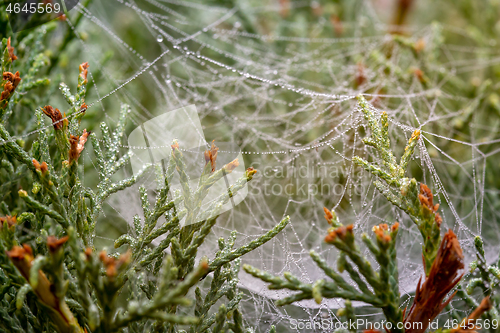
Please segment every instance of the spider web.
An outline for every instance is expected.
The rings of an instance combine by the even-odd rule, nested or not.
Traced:
[[[259,170],[248,186],[249,193],[244,201],[220,217],[201,253],[216,253],[218,237],[226,237],[235,229],[238,234],[237,243],[242,245],[271,229],[286,215],[290,215],[290,225],[277,237],[261,248],[243,257],[243,262],[278,275],[288,271],[308,283],[325,277],[308,256],[311,249],[317,251],[334,267],[337,251],[323,242],[328,226],[322,215],[323,207],[333,208],[344,225],[354,224],[356,234],[369,233],[374,225],[399,221],[398,261],[401,295],[411,297],[422,273],[420,232],[407,216],[389,203],[373,186],[373,177],[352,165],[353,155],[377,161],[377,153],[361,141],[370,132],[354,98],[360,93],[364,94],[376,114],[386,111],[389,115],[391,144],[396,155],[400,156],[412,132],[418,128],[422,133],[410,167],[409,175],[426,184],[432,189],[444,220],[443,229],[451,228],[457,233],[468,263],[474,258],[473,241],[476,234],[485,237],[488,262],[496,259],[498,251],[498,184],[492,168],[498,168],[499,115],[488,113],[480,95],[462,96],[456,95],[455,76],[474,81],[500,62],[500,55],[493,41],[486,45],[477,45],[462,27],[430,24],[410,27],[413,40],[421,40],[429,52],[426,56],[444,59],[437,68],[432,63],[424,69],[428,82],[424,83],[410,71],[425,65],[400,44],[388,51],[388,29],[369,1],[353,1],[356,20],[342,22],[342,37],[333,37],[332,22],[320,13],[327,8],[315,1],[272,2],[238,1],[222,5],[199,2],[167,0],[112,0],[96,3],[88,9],[79,4],[74,10],[84,14],[84,25],[76,31],[83,51],[82,61],[90,61],[89,113],[102,113],[111,127],[117,119],[112,107],[123,100],[132,106],[131,121],[135,127],[168,111],[190,105],[196,106],[207,141],[225,142],[240,149],[246,164]],[[271,324],[280,325],[282,331],[308,331],[290,328],[291,320],[318,321],[327,318],[337,320],[336,310],[344,305],[339,299],[323,300],[321,305],[307,300],[281,308],[274,305],[273,300],[290,295],[284,291],[269,291],[265,284],[241,271],[240,286],[245,293],[242,307],[246,323],[258,331],[266,331]],[[142,211],[135,187],[110,199],[110,207],[127,222]],[[369,321],[379,320],[381,314],[368,308],[362,316]],[[239,151],[220,150],[221,159],[231,160]],[[102,64],[103,55],[109,50],[115,50],[114,61]],[[294,12],[309,13],[301,20],[286,20]],[[84,158],[91,169],[93,156],[89,148]],[[385,62],[378,57],[382,52],[391,53]],[[134,148],[123,142],[123,153]],[[441,35],[449,36],[450,42],[441,43]],[[148,100],[137,94],[148,90]],[[451,306],[461,302],[457,296]],[[103,78],[94,80],[94,72]],[[467,314],[458,306],[459,314]]]

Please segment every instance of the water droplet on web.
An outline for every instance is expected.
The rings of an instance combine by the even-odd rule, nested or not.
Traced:
[[[239,22],[235,22],[233,26],[236,30],[237,29],[241,27],[241,23]]]
[[[158,35],[157,38],[157,42],[161,43],[162,41],[163,43],[163,36],[162,35]]]

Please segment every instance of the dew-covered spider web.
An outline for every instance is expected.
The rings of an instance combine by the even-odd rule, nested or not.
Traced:
[[[450,228],[457,233],[468,263],[474,258],[473,241],[476,234],[484,236],[489,263],[498,257],[499,181],[495,171],[499,168],[500,112],[492,112],[495,95],[485,95],[487,73],[500,64],[500,53],[495,40],[476,41],[462,26],[442,23],[409,24],[405,41],[395,41],[384,18],[393,5],[382,1],[355,1],[344,5],[343,20],[337,20],[330,5],[315,1],[245,1],[108,0],[94,3],[89,9],[79,5],[74,9],[84,15],[84,23],[76,31],[80,40],[81,60],[90,62],[88,114],[103,114],[110,127],[117,121],[117,105],[123,101],[131,105],[130,130],[169,111],[192,105],[196,108],[204,134],[205,145],[213,140],[232,149],[219,150],[219,167],[241,154],[245,167],[253,167],[259,171],[248,185],[247,197],[220,216],[200,255],[216,253],[217,239],[237,230],[237,244],[242,245],[271,229],[287,214],[291,221],[282,233],[261,248],[244,256],[242,262],[278,275],[288,271],[309,284],[325,276],[309,257],[309,250],[316,250],[335,268],[337,251],[323,242],[328,226],[323,216],[323,207],[333,208],[344,225],[354,224],[356,234],[369,233],[375,224],[400,222],[398,260],[401,292],[407,300],[402,307],[409,306],[419,278],[423,275],[420,233],[408,216],[388,202],[373,186],[374,177],[352,164],[352,157],[360,156],[370,161],[378,160],[377,152],[362,142],[370,132],[354,97],[363,93],[377,115],[384,111],[389,115],[391,144],[396,156],[401,156],[407,141],[416,128],[423,132],[407,174],[432,188],[443,219],[443,230]],[[306,332],[291,327],[292,319],[305,322],[337,317],[336,312],[344,303],[338,299],[326,299],[319,305],[312,301],[303,301],[292,306],[277,307],[273,301],[290,293],[268,290],[266,284],[241,271],[240,286],[245,295],[242,304],[245,323],[264,333],[273,323],[282,332]],[[102,219],[121,218],[129,223],[142,211],[136,186],[109,199],[109,214]],[[373,321],[381,319],[379,311],[366,308],[362,317]],[[88,172],[92,172],[93,153],[89,148],[84,157]],[[451,306],[465,316],[457,296]],[[136,148],[124,140],[122,152]],[[107,241],[107,234],[98,235]]]

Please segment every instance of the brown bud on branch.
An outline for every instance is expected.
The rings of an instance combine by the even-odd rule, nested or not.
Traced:
[[[107,256],[105,249],[99,253],[99,258],[104,265],[106,269],[106,274],[110,279],[114,279],[118,273],[118,269],[124,265],[126,265],[130,262],[131,254],[130,248],[128,251],[120,256],[118,260],[112,257]]]
[[[11,250],[6,252],[7,256],[9,257],[25,279],[29,280],[29,273],[32,263],[34,259],[32,250],[30,246],[24,243],[23,246],[14,246]]]
[[[248,167],[246,171],[247,177],[251,177],[258,172],[257,171],[257,170],[252,167]]]
[[[14,47],[11,46],[11,38],[9,37],[7,41],[7,48],[9,56],[12,61],[17,60],[17,56],[14,53]]]
[[[207,165],[210,161],[211,167],[211,171],[214,172],[216,168],[216,160],[219,148],[216,146],[215,145],[213,141],[212,140],[212,144],[210,150],[206,150],[204,153],[204,155],[206,163]]]
[[[328,243],[333,243],[337,237],[341,240],[344,240],[348,235],[352,237],[353,235],[353,224],[346,226],[341,226],[332,230],[330,229],[328,234],[325,238],[325,242]]]
[[[239,162],[237,158],[232,161],[224,166],[224,170],[229,173],[231,172],[239,166]]]
[[[18,71],[14,74],[10,72],[4,72],[3,75],[3,79],[7,82],[4,84],[4,88],[2,92],[0,97],[0,101],[9,99],[19,84],[21,80],[19,72]]]
[[[17,220],[16,216],[10,216],[8,215],[4,217],[0,217],[0,226],[3,227],[4,223],[6,223],[8,228],[12,228],[17,224]]]
[[[439,208],[439,204],[434,204],[433,201],[433,196],[432,192],[427,185],[421,183],[420,186],[420,193],[418,197],[423,208],[425,213],[435,214],[435,221],[439,228],[440,227],[442,220],[441,216],[440,215],[437,211]]]
[[[87,82],[88,70],[89,66],[88,62],[84,62],[86,63],[83,63],[79,66],[80,76],[83,80],[83,84],[86,84]]]
[[[325,213],[324,217],[330,225],[333,218],[333,215],[331,211],[325,207],[323,208]]]
[[[378,240],[379,240],[384,243],[390,243],[391,241],[391,237],[389,233],[389,228],[387,224],[379,224],[378,226],[374,226],[373,228],[373,232],[374,232]],[[399,224],[396,225],[396,229],[398,228]]]
[[[70,332],[83,333],[84,331],[79,325],[63,298],[57,297],[54,291],[55,287],[49,280],[43,271],[38,269],[37,285],[31,285],[35,294],[41,302],[52,310],[51,317],[54,323],[59,327],[58,331],[65,332]],[[32,267],[34,258],[32,250],[30,246],[24,243],[23,246],[14,246],[11,250],[6,252],[7,256],[8,256],[24,278],[29,282],[30,280],[30,271]],[[59,240],[54,241],[59,244],[64,240],[64,238]]]
[[[17,88],[18,84],[20,83],[22,79],[21,79],[19,71],[18,71],[14,74],[10,72],[4,72],[3,75],[3,79],[7,81],[11,82],[14,88]]]
[[[419,280],[414,301],[404,322],[417,323],[422,323],[422,325],[410,325],[413,327],[406,330],[405,333],[424,333],[430,322],[444,309],[454,296],[454,293],[445,301],[445,297],[455,286],[460,280],[463,275],[459,275],[459,270],[464,268],[462,249],[454,232],[450,229],[445,235],[442,240],[436,257],[431,267],[429,274],[422,285]],[[430,200],[431,205],[433,200]]]
[[[85,130],[87,129],[84,129],[83,133],[81,136],[77,136],[71,135],[70,140],[69,138],[70,143],[69,158],[69,164],[71,164],[76,161],[77,161],[80,155],[84,148],[84,146],[90,133]]]
[[[47,239],[47,246],[50,252],[53,253],[57,252],[58,250],[62,248],[62,247],[69,239],[68,235],[59,239],[57,237],[53,236],[48,236]]]
[[[41,164],[35,159],[32,160],[33,165],[37,171],[39,171],[43,174],[41,175],[46,175],[46,174],[48,171],[48,166],[46,162],[42,162]]]
[[[51,106],[48,105],[43,108],[42,109],[45,115],[47,115],[52,121],[54,129],[57,130],[63,129],[66,119],[64,121],[61,112],[57,108],[55,109]]]

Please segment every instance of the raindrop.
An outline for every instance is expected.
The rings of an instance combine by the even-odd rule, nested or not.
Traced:
[[[158,35],[157,38],[157,42],[161,43],[162,41],[163,43],[163,36],[162,35]]]

